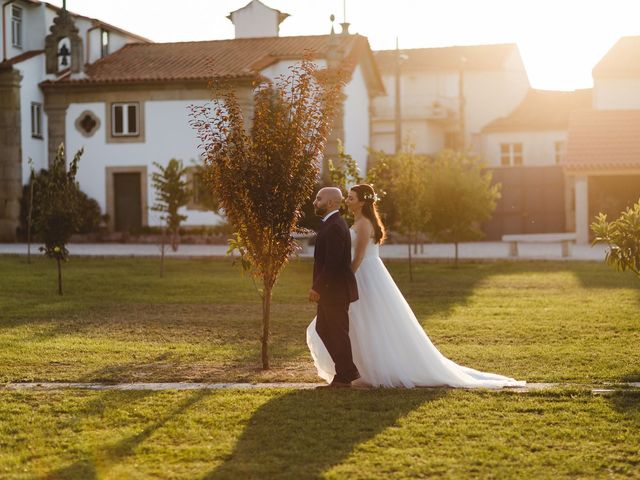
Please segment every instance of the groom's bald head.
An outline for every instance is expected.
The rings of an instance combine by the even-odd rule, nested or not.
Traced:
[[[339,207],[340,203],[342,200],[342,193],[340,189],[336,187],[323,187],[318,193],[327,197],[328,201],[332,203],[334,207]]]
[[[341,190],[336,187],[325,187],[319,190],[313,203],[316,215],[323,216],[330,212],[339,208],[343,199]]]

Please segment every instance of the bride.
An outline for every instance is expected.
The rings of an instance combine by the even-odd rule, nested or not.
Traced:
[[[350,329],[349,333],[354,362],[362,376],[352,384],[380,387],[446,386],[464,388],[495,388],[524,386],[526,382],[461,366],[443,356],[432,343],[425,332],[379,257],[379,245],[383,242],[385,233],[375,205],[375,192],[370,185],[363,184],[352,187],[346,200],[347,206],[354,216],[355,220],[351,230],[353,252],[352,267],[358,284],[359,300],[351,304],[349,309]],[[319,376],[329,383],[335,375],[334,363],[316,331],[314,318],[307,330],[307,342]]]

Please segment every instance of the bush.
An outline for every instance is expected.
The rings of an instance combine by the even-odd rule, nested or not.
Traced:
[[[101,211],[98,202],[80,190],[78,190],[78,210],[79,220],[78,233],[85,234],[98,232],[101,219]]]
[[[44,179],[49,175],[49,171],[44,169],[39,171],[30,179],[29,183],[23,186],[22,197],[20,203],[20,223],[18,235],[21,240],[26,240],[27,234],[27,222],[29,203],[29,191],[32,181],[34,184],[34,192],[33,219],[31,228],[32,232],[32,237],[42,240],[35,227],[35,221],[41,209],[39,207],[39,190],[43,184]],[[80,190],[76,183],[77,199],[77,203],[79,222],[77,233],[85,234],[97,232],[101,221],[101,211],[98,202]]]
[[[640,199],[636,204],[622,212],[619,218],[609,222],[606,214],[600,213],[591,227],[596,236],[593,244],[602,243],[607,244],[609,248],[605,261],[609,264],[614,266],[620,271],[630,270],[640,277]]]

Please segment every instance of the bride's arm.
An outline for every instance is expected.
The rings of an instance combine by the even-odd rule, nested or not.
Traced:
[[[359,222],[355,224],[354,223],[353,227],[356,233],[356,239],[354,255],[351,263],[352,271],[355,273],[359,267],[363,259],[364,255],[371,233],[368,228],[367,222]]]

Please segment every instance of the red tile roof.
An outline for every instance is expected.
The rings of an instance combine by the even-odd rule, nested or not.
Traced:
[[[16,56],[4,61],[0,62],[0,68],[5,67],[10,67],[13,65],[17,64],[44,53],[44,50],[31,50]]]
[[[506,59],[517,48],[517,44],[495,44],[489,45],[456,46],[435,48],[403,49],[399,52],[407,57],[402,63],[402,71],[413,70],[427,71],[448,70],[457,71],[461,65],[461,59],[465,58],[464,66],[465,70],[491,71],[502,70]],[[375,51],[375,56],[381,72],[389,72],[395,70],[396,50]]]
[[[548,91],[531,89],[520,104],[508,116],[499,118],[486,125],[483,129],[483,133],[515,131],[567,130],[569,123],[569,118],[571,110],[591,108],[592,104],[592,89],[587,89],[572,91]]]
[[[620,38],[594,68],[593,73],[593,77],[614,76],[640,76],[640,36],[629,36]]]
[[[262,69],[279,60],[294,59],[301,59],[308,53],[317,58],[325,58],[330,42],[330,35],[312,36],[249,38],[209,41],[170,43],[130,44],[86,67],[86,78],[71,79],[67,78],[54,82],[45,82],[48,86],[65,85],[185,81],[205,82],[217,78],[255,78]],[[366,37],[355,35],[337,35],[339,46],[345,53],[345,58],[352,68],[366,55],[372,56]],[[383,91],[383,86],[374,64],[374,80]]]
[[[640,169],[640,110],[583,110],[572,112],[570,120],[566,155],[564,166],[570,170],[629,169],[627,168]]]

